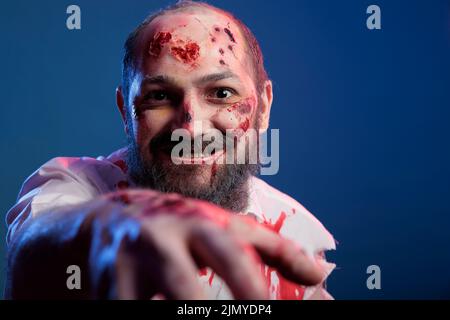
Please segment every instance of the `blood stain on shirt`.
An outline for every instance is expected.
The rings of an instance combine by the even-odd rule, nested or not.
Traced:
[[[265,227],[268,228],[277,233],[279,233],[283,225],[286,218],[286,214],[283,210],[277,220],[273,223],[269,220],[263,215],[264,220],[262,222]]]
[[[283,277],[277,272],[275,268],[268,266],[264,273],[267,283],[269,289],[274,289],[276,293],[276,299],[283,300],[302,300],[304,295],[305,288],[288,280]],[[264,217],[263,225],[275,232],[279,233],[284,223],[286,218],[286,213],[282,211],[277,220],[273,223]],[[272,284],[272,271],[277,275],[279,282],[278,284]]]
[[[215,274],[215,273],[216,272],[212,271],[210,276],[208,280],[209,285],[212,286],[212,282],[214,278]]]
[[[123,160],[118,160],[114,162],[115,165],[119,167],[122,171],[124,173],[126,173],[128,169],[127,166],[126,162]]]

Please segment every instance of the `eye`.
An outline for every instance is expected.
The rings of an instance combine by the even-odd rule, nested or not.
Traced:
[[[163,90],[156,90],[148,93],[144,96],[144,100],[163,101],[169,99],[169,96],[167,92]]]
[[[228,87],[214,87],[210,89],[207,92],[206,98],[209,103],[221,105],[225,105],[232,104],[240,100],[240,96],[239,92],[232,88]]]
[[[231,97],[233,94],[230,89],[224,88],[218,88],[215,92],[215,98],[221,99],[225,99]]]

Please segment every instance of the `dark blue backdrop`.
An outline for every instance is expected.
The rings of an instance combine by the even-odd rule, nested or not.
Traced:
[[[281,161],[279,174],[264,179],[299,200],[323,222],[339,241],[338,250],[328,256],[339,265],[329,281],[329,290],[337,299],[350,298],[450,298],[450,200],[449,108],[450,104],[450,1],[245,1],[210,1],[233,12],[247,23],[260,41],[269,73],[274,82],[275,97],[271,121],[271,128],[280,128],[281,144]],[[169,1],[15,1],[2,1],[0,25],[2,32],[1,59],[2,63],[1,88],[1,196],[0,211],[4,213],[13,203],[23,180],[42,163],[55,156],[106,155],[125,143],[120,117],[115,106],[114,89],[119,81],[122,45],[127,33],[151,11],[166,5]],[[366,27],[366,7],[377,3],[382,9],[382,31],[369,31]],[[80,5],[82,15],[82,30],[69,32],[66,27],[66,7],[71,4]],[[369,291],[366,286],[366,267],[372,264],[381,266],[381,290]],[[4,238],[6,228],[2,225],[0,234]],[[0,253],[5,255],[3,244]]]

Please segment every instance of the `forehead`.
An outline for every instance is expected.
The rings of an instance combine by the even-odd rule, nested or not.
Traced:
[[[208,69],[228,68],[235,72],[250,72],[249,64],[244,62],[247,58],[246,43],[237,24],[231,16],[213,9],[190,8],[186,10],[180,10],[167,13],[157,17],[148,25],[144,29],[139,37],[136,49],[139,51],[141,66],[148,70],[155,69],[159,71],[168,67],[172,69],[179,67],[191,72],[200,71],[204,72]]]
[[[204,39],[208,36],[212,36],[217,32],[217,28],[222,29],[227,29],[236,33],[235,37],[241,37],[239,30],[232,17],[224,13],[208,8],[187,8],[189,9],[180,10],[167,13],[157,17],[148,25],[150,33],[163,29],[168,29],[174,32],[200,40]]]

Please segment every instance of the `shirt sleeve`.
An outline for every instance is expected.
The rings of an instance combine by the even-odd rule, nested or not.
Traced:
[[[330,294],[324,287],[323,285],[319,285],[317,286],[309,287],[307,288],[305,293],[304,300],[334,300],[334,299]]]
[[[23,184],[16,201],[12,208],[7,212],[6,217],[7,230],[6,243],[9,244],[24,222],[49,210],[70,205],[78,204],[93,199],[101,193],[108,191],[109,187],[101,176],[110,173],[113,177],[115,172],[114,165],[109,162],[105,163],[97,159],[84,157],[80,158],[76,158],[58,157],[50,160],[33,173]]]
[[[323,268],[326,274],[326,276],[322,283],[315,286],[306,287],[305,293],[303,299],[306,300],[334,300],[333,296],[327,291],[326,280],[330,274],[334,269],[336,265],[327,261],[326,259],[326,255],[324,251],[321,251],[316,254],[316,257]]]

